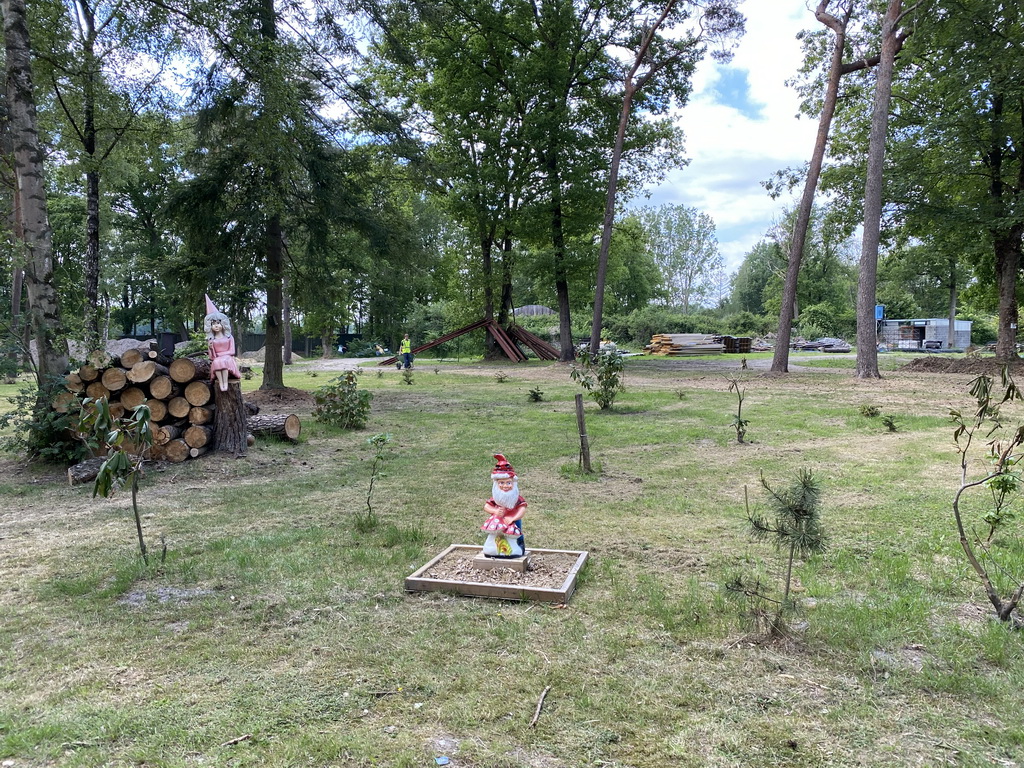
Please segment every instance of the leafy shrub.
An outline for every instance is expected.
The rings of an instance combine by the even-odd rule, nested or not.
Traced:
[[[52,406],[59,394],[67,392],[62,378],[54,377],[40,389],[33,384],[23,387],[13,399],[14,409],[0,417],[0,428],[11,428],[13,434],[3,438],[3,446],[6,450],[26,455],[30,458],[56,463],[75,463],[86,457],[88,451],[85,443],[75,437],[73,429],[78,422],[81,405],[77,398],[71,402],[67,412],[60,412]]]
[[[647,306],[623,316],[609,316],[603,321],[609,338],[622,343],[649,344],[653,335],[663,333],[694,333],[717,334],[721,333],[721,325],[715,318],[701,314],[685,314],[669,307],[657,306]]]
[[[190,334],[188,342],[184,345],[175,349],[174,356],[176,358],[186,357],[207,352],[208,346],[208,342],[203,332],[194,332]]]
[[[315,407],[313,414],[318,421],[345,429],[363,429],[369,416],[372,392],[357,390],[357,377],[353,372],[349,371],[314,392]]]
[[[772,329],[773,320],[763,315],[757,315],[748,311],[742,311],[725,316],[721,322],[722,330],[730,335],[737,336],[762,336]]]
[[[583,350],[578,356],[578,364],[573,365],[570,372],[572,380],[578,382],[595,400],[602,410],[610,408],[619,393],[623,388],[624,356],[616,350],[600,352],[592,355],[588,350]]]

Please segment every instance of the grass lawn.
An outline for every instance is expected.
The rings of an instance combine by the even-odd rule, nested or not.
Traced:
[[[948,411],[971,406],[968,375],[888,371],[881,381],[856,382],[833,354],[823,367],[777,376],[700,361],[638,358],[627,361],[626,389],[610,412],[587,405],[587,425],[598,481],[573,479],[579,444],[573,399],[577,391],[562,364],[418,363],[411,386],[393,368],[364,370],[358,384],[374,394],[370,423],[360,432],[344,432],[314,422],[310,404],[290,403],[304,424],[298,445],[261,439],[244,460],[208,455],[196,461],[148,468],[139,496],[150,549],[167,557],[144,568],[138,557],[128,495],[93,499],[91,486],[68,487],[63,468],[31,466],[10,455],[2,460],[0,506],[0,763],[4,766],[432,766],[443,755],[457,768],[562,767],[1024,765],[1024,636],[997,623],[960,551],[949,508],[960,474]],[[403,592],[403,578],[452,543],[480,543],[493,452],[504,452],[520,475],[528,547],[587,550],[591,557],[568,607]],[[756,509],[763,501],[759,475],[784,485],[804,466],[822,483],[827,552],[796,564],[799,605],[787,640],[768,642],[753,633],[744,604],[723,589],[735,574],[779,582],[781,557],[745,534],[744,494]],[[302,363],[286,374],[286,385],[310,391],[336,375]],[[367,499],[373,455],[368,436],[391,433],[390,456]],[[748,441],[738,445],[731,425],[737,402],[730,378],[742,386]],[[1024,568],[1019,541],[1000,537],[995,548]],[[361,532],[354,521],[369,502],[380,523]],[[862,412],[867,405],[896,419],[895,433]],[[984,511],[984,491],[969,502],[972,516]],[[535,726],[530,728],[541,693],[550,686]],[[1017,425],[1024,408],[1003,411]]]

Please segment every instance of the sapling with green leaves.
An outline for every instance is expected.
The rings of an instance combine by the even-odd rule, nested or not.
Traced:
[[[126,484],[130,484],[132,505],[141,555],[148,566],[148,555],[138,505],[139,478],[145,459],[145,453],[153,444],[153,435],[150,422],[150,409],[144,404],[137,406],[125,417],[113,418],[106,398],[84,400],[81,420],[79,426],[80,431],[90,433],[107,445],[107,457],[96,475],[93,497],[100,495],[106,498]]]
[[[578,364],[574,364],[570,370],[570,377],[587,391],[594,399],[602,410],[610,409],[618,395],[624,388],[623,378],[625,365],[623,354],[617,350],[609,350],[592,353],[588,350],[584,350],[579,353]]]
[[[1024,400],[1008,369],[1004,367],[1001,374],[1001,384],[997,389],[991,376],[981,375],[971,382],[969,392],[976,402],[975,411],[967,413],[954,409],[949,412],[955,427],[953,438],[960,456],[960,486],[953,498],[952,511],[961,547],[1000,620],[1019,626],[1023,624],[1018,608],[1024,593],[1024,562],[1021,557],[1020,538],[1011,525],[1015,518],[1011,506],[1019,496],[1021,486],[1019,465],[1024,457],[1024,424],[1007,433],[1000,415],[1000,407],[1007,402]],[[965,502],[967,495],[978,489],[989,491],[989,503],[979,511],[970,512]],[[972,465],[977,454],[975,443],[985,441],[986,468],[981,476],[971,477]],[[972,516],[988,530],[981,535],[970,522]]]
[[[392,436],[388,433],[378,433],[367,439],[367,444],[371,446],[374,452],[369,484],[366,497],[366,504],[367,510],[366,515],[356,514],[356,528],[361,531],[371,530],[377,526],[377,518],[372,505],[372,496],[376,480],[384,477],[384,473],[381,471],[384,464],[389,457],[389,446]]]
[[[767,604],[774,606],[774,610],[755,610],[757,617],[762,620],[769,635],[776,636],[785,633],[784,614],[792,608],[791,595],[794,563],[798,557],[802,558],[825,551],[826,539],[820,520],[820,486],[810,469],[799,469],[794,482],[780,491],[771,487],[764,475],[760,475],[760,483],[766,492],[770,515],[752,513],[745,497],[746,511],[750,536],[757,541],[767,541],[783,554],[785,571],[781,581],[781,598],[773,597],[768,589],[758,580],[752,583],[736,577],[727,588],[746,595],[756,607]]]
[[[749,423],[749,421],[742,418],[742,408],[745,394],[745,390],[741,388],[739,381],[736,379],[729,379],[729,391],[736,393],[738,402],[737,407],[737,411],[733,419],[732,425],[735,430],[738,443],[743,443],[746,432],[746,428]]]

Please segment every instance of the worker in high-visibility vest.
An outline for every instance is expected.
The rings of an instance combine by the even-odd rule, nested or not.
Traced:
[[[410,338],[408,333],[406,332],[400,346],[400,351],[403,367],[409,370],[412,366],[413,358]]]

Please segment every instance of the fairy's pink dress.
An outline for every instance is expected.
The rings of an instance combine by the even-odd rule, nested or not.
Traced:
[[[208,352],[211,362],[210,380],[214,380],[216,370],[228,370],[230,375],[236,378],[242,378],[234,357],[235,353],[235,344],[232,336],[219,336],[209,341]]]

